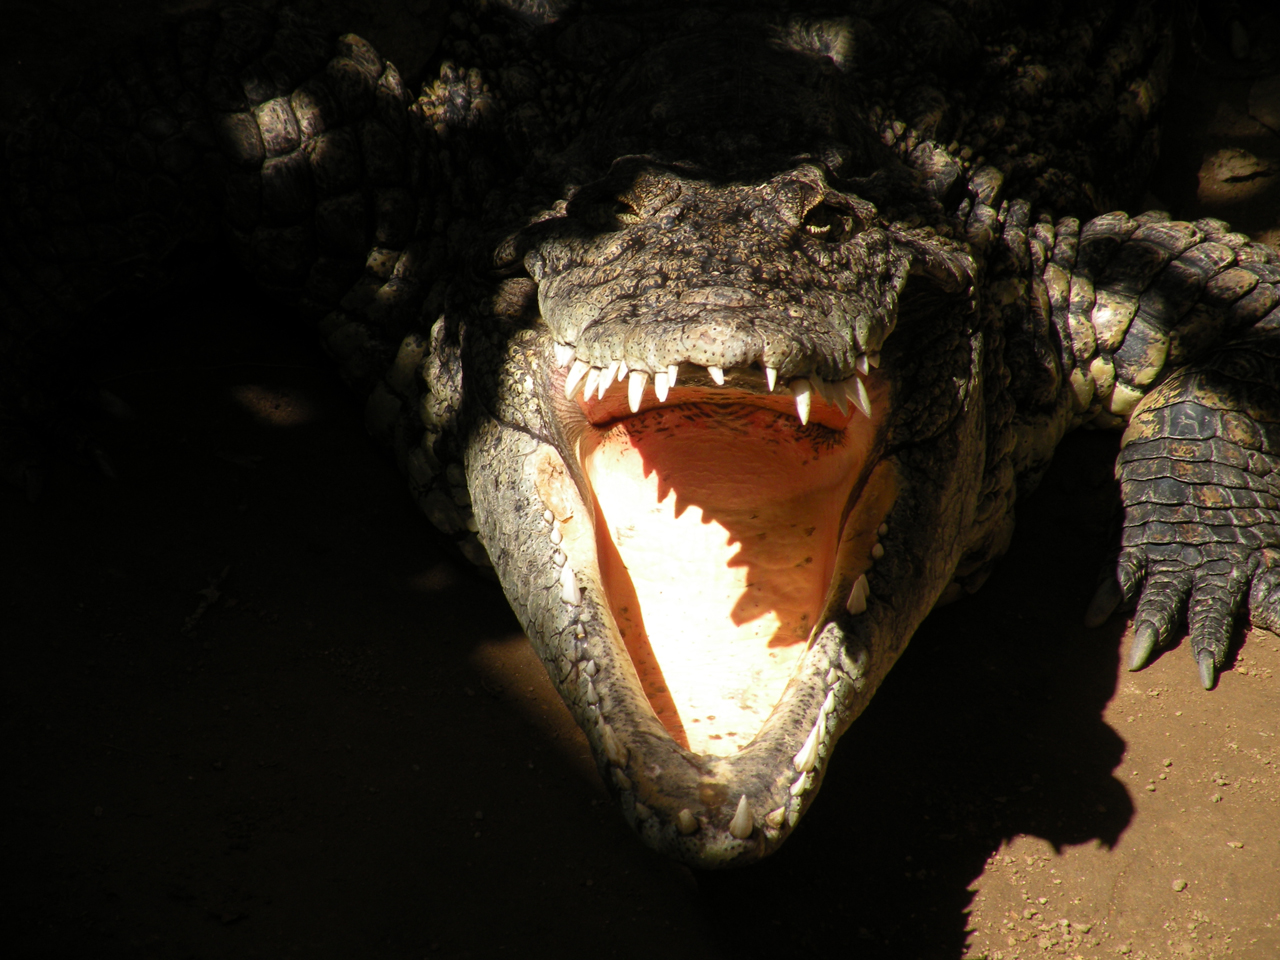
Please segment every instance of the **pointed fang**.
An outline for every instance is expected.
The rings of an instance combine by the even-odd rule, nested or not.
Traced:
[[[566,377],[564,385],[564,392],[566,399],[573,399],[583,379],[592,368],[582,360],[578,359],[574,361]]]
[[[843,382],[844,392],[864,416],[871,418],[871,406],[869,396],[864,383],[859,377],[855,376]]]
[[[629,754],[628,750],[618,739],[611,726],[601,721],[600,729],[603,749],[610,762],[618,767],[625,767]]]
[[[668,379],[666,371],[655,373],[654,378],[654,389],[659,402],[665,402],[668,394]]]
[[[596,392],[600,383],[602,371],[598,368],[592,367],[586,376],[584,383],[584,395],[588,400]]]
[[[629,368],[625,360],[619,362],[617,374],[617,381],[620,382],[627,378]]]
[[[629,372],[628,391],[629,406],[632,413],[638,412],[648,377],[647,373],[638,370],[634,370]]]
[[[778,374],[777,368],[770,366],[765,366],[765,374],[769,392],[773,392],[776,385]]]
[[[806,773],[812,770],[816,763],[819,737],[819,733],[823,725],[820,719],[811,731],[800,750],[792,760],[797,772]]]
[[[576,607],[581,601],[581,594],[574,573],[570,564],[566,562],[561,569],[560,575],[561,597],[562,601]]]
[[[750,836],[754,827],[752,810],[749,801],[744,793],[741,798],[729,827],[730,834],[737,839],[745,839]]]
[[[869,363],[866,353],[862,354],[859,354],[855,361],[855,365],[857,372],[865,375],[869,373]]]
[[[720,366],[708,366],[707,369],[709,375],[714,382],[718,385],[723,386],[725,381],[723,370]]]
[[[834,400],[835,404],[840,411],[842,415],[847,416],[849,411],[848,404],[848,399],[842,383],[832,383],[829,392],[829,398]]]
[[[791,382],[790,389],[794,396],[798,415],[803,426],[808,423],[810,413],[812,392],[810,383],[807,379],[799,378]]]
[[[556,342],[553,347],[555,359],[558,367],[562,368],[568,365],[574,358],[574,348],[567,344]]]
[[[679,833],[685,836],[692,834],[698,829],[699,825],[698,821],[688,808],[683,808],[678,814],[676,818],[676,826]]]
[[[679,366],[678,364],[670,364],[667,368],[667,372],[668,389],[674,389],[676,385]]]
[[[616,381],[616,376],[619,365],[619,361],[613,360],[605,370],[601,377],[598,392],[598,399],[603,399],[607,391]]]
[[[868,361],[871,367],[876,368],[880,367],[881,356],[879,351],[867,353]]]
[[[846,606],[847,611],[853,615],[863,614],[867,607],[867,599],[869,595],[869,585],[865,574],[861,574],[851,589]]]

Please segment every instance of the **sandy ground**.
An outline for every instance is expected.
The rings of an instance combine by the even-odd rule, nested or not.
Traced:
[[[0,903],[5,942],[18,957],[487,957],[533,955],[652,957],[858,956],[896,958],[1280,957],[1280,637],[1249,631],[1213,693],[1200,689],[1185,643],[1137,675],[1120,669],[1125,622],[1086,632],[1079,624],[1108,543],[1115,437],[1090,433],[1069,437],[1043,487],[1020,507],[1016,546],[980,595],[931,616],[865,716],[845,738],[817,805],[781,853],[749,870],[702,876],[646,852],[607,802],[585,747],[495,586],[477,579],[412,508],[393,469],[364,437],[356,411],[320,353],[266,321],[252,292],[231,287],[159,306],[169,333],[103,366],[103,381],[138,413],[104,434],[120,479],[57,475],[37,504],[0,490],[0,524],[11,565],[0,586],[5,658],[0,736],[5,831],[0,851],[11,887]],[[1153,201],[1191,217],[1211,213],[1280,237],[1277,81],[1192,61],[1182,70]],[[2,73],[8,106],[32,70],[53,70],[133,29],[151,4],[106,4],[68,37],[48,5],[15,11]]]

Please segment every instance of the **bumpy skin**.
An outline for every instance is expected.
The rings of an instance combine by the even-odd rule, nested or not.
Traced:
[[[0,294],[4,315],[0,455],[9,474],[29,486],[51,441],[83,434],[77,418],[91,382],[73,362],[93,302],[111,291],[148,289],[219,221],[263,286],[318,322],[323,341],[366,402],[367,425],[394,453],[422,510],[477,564],[492,566],[630,821],[649,845],[701,867],[746,863],[777,848],[814,798],[837,738],[858,715],[931,607],[978,588],[1011,538],[1015,498],[1041,475],[1062,435],[1074,426],[1129,426],[1118,468],[1127,509],[1118,580],[1104,586],[1088,615],[1100,621],[1122,600],[1137,600],[1136,667],[1185,620],[1208,687],[1245,598],[1256,623],[1279,624],[1280,271],[1274,253],[1212,221],[1178,224],[1159,214],[1106,213],[1133,197],[1155,152],[1154,115],[1172,59],[1172,27],[1159,4],[989,2],[602,6],[513,1],[455,14],[423,93],[413,101],[393,67],[355,36],[329,43],[297,19],[238,8],[172,25],[156,51],[89,76],[37,113],[7,147]],[[565,381],[623,363],[643,385],[671,377],[762,392],[767,368],[783,389],[827,395],[866,374],[874,356],[886,406],[851,504],[850,523],[883,524],[876,561],[839,571],[795,676],[759,735],[734,757],[696,756],[665,735],[620,645],[593,551],[578,531],[591,517]]]

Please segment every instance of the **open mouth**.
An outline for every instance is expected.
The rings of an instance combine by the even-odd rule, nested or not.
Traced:
[[[672,740],[697,756],[732,757],[755,741],[782,698],[819,626],[838,608],[861,614],[867,603],[866,571],[877,554],[889,501],[849,519],[864,496],[887,406],[887,388],[877,372],[878,356],[862,355],[856,374],[841,382],[799,377],[780,385],[775,371],[753,366],[724,370],[687,363],[669,367],[652,379],[617,362],[594,368],[577,359],[559,368],[552,387],[570,402],[558,405],[569,436],[576,436],[578,466],[594,521],[592,543],[578,543],[575,555],[591,548],[615,627],[650,708]]]

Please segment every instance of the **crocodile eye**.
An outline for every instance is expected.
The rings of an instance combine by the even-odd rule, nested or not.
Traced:
[[[637,223],[641,221],[642,217],[633,204],[625,198],[618,198],[615,202],[612,209],[612,215],[613,219],[620,223],[628,225]]]
[[[829,243],[840,243],[857,233],[861,225],[852,214],[826,203],[818,203],[803,217],[802,226],[806,234]]]

